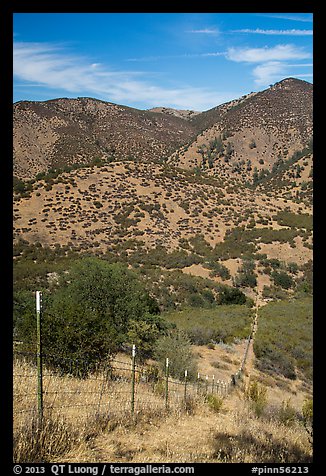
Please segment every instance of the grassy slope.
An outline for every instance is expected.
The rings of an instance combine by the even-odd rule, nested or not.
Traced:
[[[169,312],[165,314],[165,318],[169,321],[177,325],[177,327],[187,332],[194,341],[202,339],[209,343],[210,339],[217,341],[222,340],[226,342],[231,342],[236,338],[246,338],[250,332],[252,310],[248,307],[243,305],[221,305],[210,309],[200,308],[189,308],[178,311]]]
[[[254,348],[256,356],[258,359],[258,367],[262,370],[276,372],[280,373],[290,378],[295,379],[298,374],[303,374],[305,378],[310,379],[312,378],[312,297],[297,299],[298,300],[286,301],[272,302],[263,307],[260,312],[258,330],[256,335]]]

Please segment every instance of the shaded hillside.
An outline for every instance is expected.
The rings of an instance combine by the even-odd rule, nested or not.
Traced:
[[[33,102],[25,101],[14,104],[14,175],[19,178],[30,179],[40,172],[46,171],[52,167],[61,167],[75,163],[85,163],[97,157],[121,159],[131,158],[147,161],[159,161],[168,156],[171,152],[194,136],[194,126],[180,117],[147,111],[142,111],[124,106],[89,98],[67,99],[63,98],[40,102]]]
[[[256,166],[258,171],[262,169],[271,170],[275,162],[280,158],[287,160],[296,152],[308,146],[312,137],[312,103],[313,87],[310,83],[292,78],[288,78],[259,93],[252,93],[191,118],[190,122],[203,131],[194,142],[183,146],[169,157],[169,161],[174,164],[186,168],[199,167],[214,175],[232,177],[252,181]]]
[[[267,90],[257,93],[252,93],[202,113],[162,108],[143,111],[90,98],[56,99],[43,102],[19,102],[14,105],[14,175],[21,179],[32,179],[39,173],[54,167],[62,168],[77,163],[88,163],[97,158],[116,160],[132,159],[147,162],[163,162],[167,160],[172,164],[185,168],[198,167],[220,177],[233,177],[251,182],[256,168],[270,170],[279,158],[286,160],[294,153],[306,147],[312,136],[312,84],[290,78],[277,83]]]
[[[256,186],[259,191],[268,194],[275,194],[286,199],[293,200],[299,203],[303,203],[311,207],[313,203],[313,153],[297,153],[292,156],[292,158],[286,161],[279,159],[274,164],[270,173],[267,173],[266,169],[262,169],[256,176]]]

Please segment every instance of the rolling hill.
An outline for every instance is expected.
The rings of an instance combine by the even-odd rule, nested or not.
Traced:
[[[37,173],[78,163],[86,163],[95,158],[118,160],[131,159],[148,162],[167,162],[183,168],[199,167],[212,175],[251,179],[255,168],[270,170],[279,158],[287,159],[310,143],[312,136],[312,84],[303,81],[288,78],[259,93],[252,93],[204,112],[180,111],[167,108],[155,108],[145,111],[89,98],[67,99],[63,98],[40,102],[23,101],[14,104],[14,174],[18,179],[33,179]]]
[[[14,239],[16,244],[21,242],[81,252],[100,254],[112,253],[132,266],[152,265],[164,269],[178,269],[187,274],[233,285],[244,261],[251,259],[257,263],[259,290],[273,285],[265,260],[279,261],[286,268],[295,262],[297,277],[303,276],[312,258],[312,199],[313,187],[312,118],[312,84],[288,78],[259,93],[252,93],[202,113],[157,108],[153,111],[142,111],[89,98],[57,99],[44,102],[21,102],[14,105]]]

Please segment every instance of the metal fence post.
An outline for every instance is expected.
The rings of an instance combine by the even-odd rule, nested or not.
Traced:
[[[184,400],[186,404],[187,390],[187,378],[188,372],[189,371],[185,370],[185,375],[184,373],[185,378],[184,385]]]
[[[43,387],[42,364],[42,350],[41,327],[41,310],[42,294],[40,291],[36,291],[36,307],[37,329],[37,388],[38,410],[38,414],[41,422],[43,417]]]
[[[165,379],[165,406],[167,410],[168,408],[168,386],[169,368],[169,360],[170,359],[166,358]]]
[[[131,413],[134,414],[135,393],[135,362],[136,348],[134,344],[132,347],[132,365],[131,384]]]
[[[197,395],[199,394],[200,384],[200,374],[198,371],[197,378]]]

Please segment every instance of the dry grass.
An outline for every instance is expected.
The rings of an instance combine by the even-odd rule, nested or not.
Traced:
[[[130,411],[130,380],[106,380],[102,373],[82,380],[68,376],[59,376],[47,370],[44,377],[44,417],[41,425],[36,413],[36,381],[35,368],[25,361],[15,362],[14,375],[14,416],[14,462],[108,462],[280,462],[284,463],[307,462],[311,460],[311,446],[308,433],[298,419],[292,419],[290,424],[282,418],[278,407],[268,408],[258,418],[239,387],[226,398],[220,398],[218,412],[203,394],[190,387],[186,405],[183,398],[183,386],[175,384],[170,387],[169,412],[165,408],[165,401],[157,384],[136,381],[135,413],[132,418]],[[116,377],[121,378],[127,374],[122,362]]]
[[[60,457],[65,452],[79,448],[105,430],[111,431],[120,425],[126,428],[132,428],[144,420],[163,417],[167,413],[165,398],[165,382],[161,380],[150,382],[142,381],[142,373],[140,369],[136,374],[134,402],[134,414],[131,416],[131,373],[130,362],[126,359],[115,363],[112,373],[100,372],[92,374],[83,380],[69,375],[59,375],[46,368],[43,373],[43,420],[39,418],[37,408],[37,374],[35,366],[25,360],[18,359],[14,364],[14,461],[19,462],[32,462],[49,461]],[[184,400],[184,385],[170,379],[169,386],[168,410],[174,414],[181,412],[191,413],[194,406],[198,387],[187,385],[187,401]]]
[[[298,421],[289,426],[279,420],[276,414],[272,418],[268,416],[257,418],[246,403],[235,395],[229,405],[229,400],[224,401],[218,414],[203,401],[197,401],[191,415],[181,412],[172,415],[167,413],[163,418],[157,415],[150,418],[142,418],[135,426],[119,424],[111,433],[104,432],[92,441],[92,447],[88,449],[84,446],[84,459],[88,459],[96,454],[99,462],[108,461],[112,462],[135,463],[145,462],[160,463],[228,462],[232,463],[241,462],[266,462],[295,463],[312,461],[311,448],[306,431]],[[70,452],[64,455],[63,461],[70,462],[74,454]]]
[[[213,458],[215,462],[230,462],[235,463],[240,462],[253,463],[257,462],[264,463],[302,463],[312,461],[312,452],[307,433],[302,425],[297,421],[293,422],[293,425],[286,425],[275,414],[274,418],[258,417],[244,404],[238,411],[234,412],[228,420],[226,425],[221,422],[214,435],[213,442],[214,449]]]

